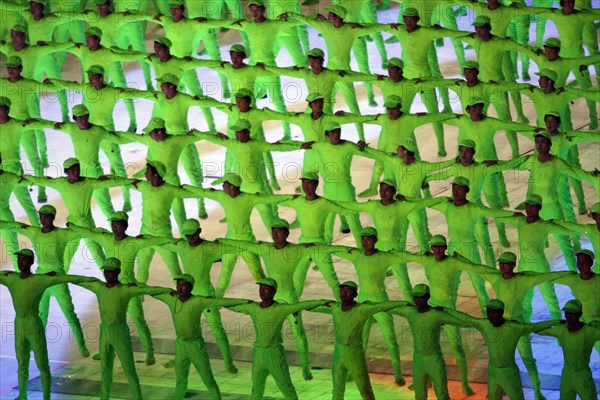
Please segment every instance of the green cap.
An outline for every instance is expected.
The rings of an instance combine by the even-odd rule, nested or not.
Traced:
[[[169,8],[177,8],[184,7],[185,5],[185,1],[183,0],[169,0],[168,5]]]
[[[394,58],[389,59],[387,64],[388,68],[390,66],[399,68],[403,68],[404,67],[404,63],[403,62],[400,58],[396,57],[392,57]]]
[[[56,215],[57,213],[57,211],[55,207],[51,205],[43,205],[38,211],[39,214]]]
[[[479,70],[479,64],[478,62],[473,60],[468,60],[470,61],[466,61],[463,67],[463,69],[475,69]]]
[[[64,169],[66,170],[74,166],[75,165],[80,164],[79,160],[76,158],[68,158],[68,159],[64,161],[63,166]]]
[[[36,257],[34,257],[34,253],[32,250],[28,249],[22,249],[13,254],[16,255],[21,255],[29,257],[33,259]]]
[[[403,17],[419,17],[419,13],[417,9],[414,7],[408,7],[402,12]]]
[[[549,68],[544,68],[535,74],[541,77],[546,77],[554,82],[556,82],[558,78],[558,74],[553,70]]]
[[[540,207],[543,203],[543,200],[541,196],[537,194],[531,194],[526,197],[526,200],[517,206],[516,209],[521,210],[525,209],[526,204],[527,205],[540,205]]]
[[[237,187],[241,187],[242,182],[242,178],[237,174],[232,172],[229,172],[224,175],[221,179],[222,182],[227,182],[232,185]]]
[[[74,106],[72,110],[72,113],[74,117],[80,117],[84,115],[88,115],[90,114],[88,108],[83,104],[79,104],[75,106]]]
[[[93,0],[94,4],[100,5],[105,4],[110,1],[108,0]]]
[[[6,63],[6,67],[17,67],[22,66],[22,61],[21,57],[17,56],[9,56]]]
[[[250,90],[245,88],[240,88],[235,94],[235,98],[242,98],[247,97],[251,99],[251,101],[254,97],[254,93]]]
[[[405,149],[414,153],[416,153],[418,149],[417,145],[414,139],[407,137],[401,141],[400,145],[405,148]]]
[[[165,122],[162,118],[158,117],[153,117],[143,131],[145,133],[149,133],[155,130],[160,129],[165,129]]]
[[[193,286],[195,285],[195,281],[194,277],[190,274],[184,273],[186,274],[181,274],[176,276],[174,280],[176,281],[181,280],[182,280],[189,283]]]
[[[501,263],[516,263],[517,261],[517,257],[515,253],[506,251],[508,252],[503,252],[499,257],[498,262]]]
[[[478,104],[485,104],[485,102],[483,99],[483,98],[475,96],[471,98],[466,107],[466,108],[477,105]]]
[[[288,229],[289,231],[290,226],[289,222],[285,220],[281,219],[278,218],[272,222],[271,227],[273,229]]]
[[[102,31],[100,28],[96,27],[89,27],[84,33],[85,36],[95,36],[99,38],[103,37],[102,36]]]
[[[402,99],[397,95],[391,95],[387,97],[386,98],[384,104],[385,109],[386,108],[395,108],[401,105],[402,103]]]
[[[303,173],[300,179],[303,180],[319,181],[319,177],[317,172],[310,171],[308,172]]]
[[[237,132],[245,130],[251,130],[252,126],[250,122],[246,119],[239,119],[229,128],[235,132]]]
[[[452,185],[457,185],[466,187],[470,187],[470,183],[468,178],[460,176],[458,176],[453,180]]]
[[[247,52],[245,47],[241,44],[234,44],[230,49],[229,51],[232,52],[237,52],[246,54]]]
[[[552,141],[552,137],[551,136],[547,130],[542,130],[540,131],[534,132],[533,136],[534,136],[535,139],[536,137],[541,136],[546,138],[551,141]]]
[[[324,99],[324,96],[317,92],[311,94],[309,94],[306,99],[306,103],[307,101],[309,103],[320,99]]]
[[[158,43],[163,45],[169,48],[172,47],[172,42],[169,38],[165,37],[159,37],[154,40],[155,43]]]
[[[440,234],[438,234],[431,237],[430,242],[429,241],[430,246],[439,245],[447,245],[447,242],[446,237]]]
[[[170,73],[166,73],[161,76],[162,77],[157,78],[157,82],[162,83],[168,83],[172,84],[176,86],[179,84],[179,78],[174,74]]]
[[[4,96],[1,96],[0,99],[0,106],[9,107],[11,107],[12,103],[10,99]]]
[[[40,4],[45,7],[47,6],[48,0],[30,0],[30,2],[34,2]]]
[[[308,57],[319,58],[325,59],[325,54],[323,50],[319,48],[312,48],[307,54]]]
[[[261,7],[265,7],[264,0],[250,0],[248,4],[249,5],[256,5]]]
[[[459,142],[459,147],[465,147],[473,149],[477,148],[476,147],[476,145],[474,141],[470,139],[466,139]]]
[[[582,249],[575,252],[575,255],[582,254],[589,256],[593,262],[595,260],[595,256],[594,253],[590,250],[586,249]]]
[[[561,48],[561,41],[559,38],[553,37],[552,38],[548,38],[543,44],[544,47]]]
[[[582,312],[582,304],[579,300],[575,299],[573,299],[568,301],[562,309],[563,311],[576,314]]]
[[[333,121],[329,121],[325,126],[325,131],[328,132],[338,129],[341,129],[341,125],[338,123]]]
[[[103,270],[109,271],[113,271],[117,269],[120,269],[121,265],[121,261],[117,258],[112,257],[108,257],[104,262],[101,268]]]
[[[418,284],[413,287],[412,292],[413,297],[423,297],[429,294],[430,292],[429,286],[425,284]]]
[[[105,75],[105,70],[102,66],[98,65],[92,65],[86,72],[87,74],[98,75]]]
[[[489,309],[496,310],[504,310],[505,307],[504,302],[498,299],[492,299],[487,303],[486,307]]]
[[[22,24],[15,24],[11,29],[15,31],[23,33],[27,33],[27,31],[26,27]]]
[[[545,113],[544,117],[549,116],[558,117],[556,118],[561,118],[560,112],[552,110]]]
[[[331,5],[325,7],[325,10],[338,16],[343,19],[345,19],[347,14],[347,12],[346,8],[340,5]]]
[[[478,15],[475,19],[473,23],[470,25],[477,27],[483,26],[489,24],[491,24],[491,21],[489,17],[481,15]]]
[[[182,228],[181,233],[184,235],[192,235],[196,233],[200,227],[200,223],[195,219],[188,219],[182,224]]]
[[[272,278],[264,278],[256,282],[256,284],[261,285],[269,286],[277,290],[278,286],[277,282]]]
[[[164,177],[165,176],[167,171],[166,167],[162,162],[158,161],[156,161],[146,160],[146,163],[151,166],[155,168],[160,177]]]
[[[371,236],[377,237],[378,235],[376,228],[372,227],[366,227],[361,229],[360,234],[361,237],[373,237]]]
[[[113,213],[108,220],[111,221],[128,221],[129,218],[127,213],[124,211],[117,211]]]
[[[391,187],[396,188],[396,183],[391,179],[385,179],[380,182],[380,186],[382,184],[384,184]]]
[[[594,214],[600,214],[600,203],[596,203],[592,206],[591,211],[591,213]]]
[[[353,281],[344,281],[338,285],[338,287],[342,287],[345,286],[353,288],[356,290],[358,290],[358,285]]]

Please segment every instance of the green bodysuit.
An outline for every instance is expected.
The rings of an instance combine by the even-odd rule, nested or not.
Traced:
[[[142,395],[138,377],[136,372],[129,328],[127,324],[126,317],[129,302],[133,297],[143,295],[156,295],[169,292],[171,289],[147,286],[134,286],[119,284],[110,288],[102,281],[94,279],[94,281],[77,283],[79,285],[91,291],[96,295],[98,302],[101,322],[100,329],[101,384],[101,400],[109,399],[112,384],[114,359],[116,353],[126,376],[130,387],[132,398],[138,400],[142,400]]]
[[[570,222],[562,221],[556,221],[559,225],[564,226],[572,230],[583,234],[588,237],[593,249],[594,254],[600,254],[600,231],[595,223],[591,224],[579,224]],[[596,273],[600,272],[600,262],[594,265],[592,270]]]
[[[269,307],[263,308],[256,302],[229,307],[231,310],[249,315],[252,319],[256,337],[254,344],[252,367],[252,392],[250,398],[254,400],[262,399],[264,394],[266,379],[270,373],[286,400],[297,400],[298,398],[290,377],[288,365],[283,344],[282,330],[283,324],[288,315],[320,306],[327,302],[323,300],[313,300],[305,301],[295,304],[283,304],[275,302]]]
[[[212,399],[221,399],[220,391],[213,375],[201,329],[201,316],[205,311],[210,312],[224,306],[234,306],[246,303],[244,299],[216,299],[199,296],[192,296],[183,303],[176,294],[165,293],[153,296],[158,300],[166,304],[169,308],[172,317],[176,335],[175,365],[176,373],[175,399],[184,399],[187,391],[189,371],[192,362],[200,375]]]
[[[590,279],[586,280],[582,279],[578,273],[573,272],[568,275],[556,280],[554,283],[569,286],[575,298],[582,302],[583,310],[582,321],[589,323],[600,320],[600,292],[597,290],[600,283],[600,275],[596,274]]]
[[[592,400],[598,398],[597,392],[590,367],[589,367],[592,350],[594,343],[600,340],[600,328],[596,325],[585,325],[579,330],[575,332],[569,332],[567,324],[562,323],[554,327],[537,332],[541,335],[553,336],[558,340],[562,349],[564,358],[564,366],[562,371],[560,387],[560,397],[566,399],[572,399],[578,396],[584,400]]]
[[[44,399],[50,399],[51,383],[51,378],[45,332],[44,326],[39,316],[40,303],[45,290],[55,285],[70,283],[79,283],[95,279],[70,275],[52,276],[31,274],[28,278],[22,279],[19,273],[7,272],[3,271],[0,275],[0,284],[7,287],[11,296],[16,316],[14,324],[15,344],[15,351],[18,364],[18,374],[19,398],[27,399],[27,388],[29,377],[29,364],[31,351],[33,351],[36,363],[41,375],[42,388]]]

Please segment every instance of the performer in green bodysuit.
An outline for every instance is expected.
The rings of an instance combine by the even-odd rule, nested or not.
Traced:
[[[597,391],[589,365],[593,346],[600,341],[600,326],[579,321],[584,316],[582,304],[579,300],[569,300],[563,308],[566,321],[561,321],[560,325],[537,332],[541,335],[553,336],[558,340],[563,352],[564,364],[561,377],[560,392],[561,399],[572,399],[578,396],[584,400],[598,399]]]
[[[216,299],[192,294],[195,281],[193,276],[189,274],[183,274],[176,277],[176,292],[152,295],[158,300],[165,303],[169,308],[172,317],[176,335],[175,363],[176,377],[175,399],[184,399],[187,390],[190,365],[193,364],[200,375],[209,393],[210,398],[214,400],[221,400],[221,394],[213,375],[201,329],[201,315],[205,312],[209,313],[223,306],[234,306],[243,304],[248,301],[241,299]]]
[[[198,221],[194,219],[188,219],[183,224],[181,233],[184,238],[172,240],[161,246],[178,254],[181,260],[184,272],[192,276],[195,282],[192,294],[207,297],[215,297],[215,290],[211,282],[211,270],[214,264],[222,259],[225,254],[234,254],[232,246],[227,246],[220,240],[210,241],[199,237],[202,230]],[[211,307],[207,310],[202,311],[214,335],[228,372],[234,374],[238,371],[233,362],[228,337],[221,321],[221,315],[218,307]],[[164,364],[167,368],[175,365],[175,361]]]
[[[292,244],[287,241],[289,234],[289,224],[284,220],[275,220],[272,226],[272,235],[273,243],[264,242],[230,241],[226,240],[225,243],[235,248],[238,254],[249,252],[259,255],[265,264],[266,275],[277,283],[278,290],[275,296],[275,301],[288,304],[296,304],[300,302],[297,288],[303,289],[307,272],[299,269],[301,261],[306,258],[325,261],[319,263],[320,270],[333,291],[339,282],[327,250],[318,245],[307,246],[303,244]],[[296,340],[304,379],[309,381],[313,378],[310,368],[308,343],[300,312],[288,315],[289,325]],[[310,265],[302,263],[306,269]]]
[[[168,242],[169,238],[146,236],[141,235],[133,237],[127,235],[128,221],[129,217],[124,211],[114,212],[110,219],[111,232],[99,228],[93,229],[80,227],[70,223],[69,228],[83,236],[101,245],[108,257],[118,258],[121,263],[121,272],[119,278],[122,284],[136,282],[134,269],[136,256],[140,250],[147,247],[161,245]],[[141,298],[135,297],[130,300],[127,309],[127,314],[135,325],[141,342],[146,353],[146,364],[151,365],[155,363],[154,350],[151,335],[144,314]],[[99,353],[93,359],[99,359]]]
[[[113,377],[113,369],[115,352],[118,356],[130,387],[132,398],[138,400],[142,399],[142,395],[138,377],[136,373],[129,328],[126,319],[128,304],[133,297],[143,295],[156,295],[169,292],[170,289],[158,287],[144,286],[137,286],[134,282],[126,285],[120,283],[119,278],[121,262],[115,258],[107,258],[102,267],[106,282],[95,279],[88,282],[81,282],[75,283],[93,292],[97,297],[101,319],[100,330],[101,383],[101,399],[109,400]]]
[[[568,271],[537,273],[539,272],[514,272],[517,262],[517,256],[511,252],[504,252],[499,257],[499,271],[494,269],[465,262],[458,268],[477,273],[492,285],[497,298],[505,303],[504,316],[508,319],[523,323],[531,320],[531,313],[529,310],[529,317],[525,316],[524,303],[528,294],[536,285],[545,284],[551,285],[559,279],[568,275]],[[545,399],[540,388],[540,381],[536,362],[532,351],[530,337],[526,335],[520,338],[517,348],[525,365],[534,389],[535,398],[539,400]],[[550,306],[552,318],[560,319],[560,312],[555,314]]]
[[[289,369],[283,345],[283,338],[281,333],[283,324],[290,314],[297,314],[304,310],[309,310],[327,303],[327,300],[315,300],[299,302],[295,304],[288,304],[280,303],[274,300],[279,284],[272,278],[265,278],[258,281],[261,302],[256,302],[228,307],[231,310],[249,315],[251,317],[256,336],[253,348],[252,375],[252,392],[250,398],[254,400],[259,400],[263,398],[267,376],[272,376],[286,400],[297,400],[298,396],[290,378]]]
[[[38,266],[36,270],[36,274],[64,275],[69,268],[65,266],[65,252],[67,245],[75,239],[80,239],[81,235],[69,229],[58,228],[53,224],[56,214],[56,209],[49,205],[44,205],[39,210],[41,228],[27,225],[16,222],[0,222],[0,229],[10,229],[30,239],[38,257]],[[51,287],[44,292],[39,305],[39,315],[45,328],[47,324],[49,315],[50,299],[55,298],[71,329],[81,355],[86,358],[90,353],[86,346],[81,324],[75,310],[70,292],[66,284]]]
[[[302,14],[302,9],[299,0],[281,0],[277,1],[269,0],[267,3],[266,9],[269,19],[276,19],[280,15],[287,12],[293,12],[298,14]],[[310,48],[309,43],[308,31],[306,26],[300,25],[301,26],[291,27],[281,34],[286,34],[296,36],[298,37],[303,48],[304,52],[308,52]],[[303,5],[305,5],[303,1]]]
[[[376,314],[386,312],[398,307],[404,306],[408,302],[398,301],[379,303],[357,303],[355,300],[358,295],[358,285],[352,281],[345,281],[339,285],[341,303],[330,302],[314,311],[332,314],[334,332],[336,341],[334,349],[332,370],[333,386],[333,400],[343,400],[348,373],[351,375],[361,395],[364,400],[374,400],[375,398],[371,385],[368,372],[363,344],[363,331],[368,320]]]
[[[435,308],[428,304],[430,297],[429,287],[424,284],[417,284],[412,291],[413,299],[415,306],[409,305],[394,309],[389,312],[407,318],[413,338],[413,366],[412,370],[413,382],[412,386],[415,392],[415,400],[427,400],[428,381],[432,382],[437,399],[451,399],[448,392],[446,367],[440,343],[441,329],[450,326],[463,325],[462,321],[446,313],[444,309],[439,306]]]
[[[3,139],[0,144],[0,151],[3,161],[2,169],[13,174],[19,175],[23,173],[21,157],[21,146],[23,147],[36,176],[44,176],[43,166],[40,160],[37,149],[35,133],[31,130],[24,127],[27,121],[16,118],[11,114],[12,102],[8,97],[0,96],[0,128],[2,132]],[[21,188],[19,187],[14,190],[15,195],[25,210],[32,224],[36,224],[38,220],[36,211],[28,191],[25,187]],[[45,187],[40,186],[38,192],[38,202],[43,202],[47,200]],[[16,105],[21,101],[21,95],[16,95]]]
[[[79,43],[85,43],[85,37],[84,33],[85,29],[84,21],[69,18],[68,22],[63,23],[57,26],[54,31],[54,38],[55,42],[62,43],[72,42]],[[48,0],[50,12],[57,14],[57,12],[69,15],[71,13],[81,13],[85,8],[88,0],[78,0],[71,2],[64,3],[59,0]],[[57,62],[59,66],[59,70],[62,71],[65,63],[67,54],[63,51],[56,53]]]
[[[93,278],[71,275],[52,276],[32,274],[31,268],[34,263],[34,252],[28,249],[23,249],[17,252],[19,273],[6,271],[0,272],[0,284],[7,287],[13,302],[15,313],[15,349],[18,366],[18,377],[19,393],[17,400],[27,400],[27,387],[29,379],[29,371],[30,353],[33,351],[36,364],[40,372],[44,400],[49,400],[51,393],[51,378],[44,326],[39,316],[39,309],[42,296],[46,289],[58,284],[77,283],[94,280]]]
[[[402,112],[402,100],[400,96],[396,95],[391,95],[385,98],[384,106],[386,109],[386,114],[379,114],[372,120],[366,123],[382,126],[378,142],[377,149],[387,153],[396,151],[398,144],[403,142],[406,137],[416,142],[414,131],[417,127],[431,123],[438,142],[442,144],[442,148],[438,148],[438,156],[444,156],[447,154],[444,146],[443,135],[443,130],[436,129],[442,126],[440,121],[450,118],[454,115],[435,112],[431,114],[421,113],[413,114]],[[359,197],[367,197],[375,194],[378,183],[384,170],[384,166],[382,160],[376,160],[375,166],[372,174],[369,189],[359,194]],[[417,147],[415,157],[420,160],[420,154]]]
[[[511,400],[524,400],[523,390],[518,366],[515,361],[515,351],[521,337],[533,332],[537,332],[556,325],[559,321],[553,320],[531,324],[522,323],[504,318],[504,303],[500,300],[494,299],[489,301],[486,307],[487,318],[476,318],[466,314],[452,310],[448,310],[449,314],[462,320],[465,324],[478,330],[484,338],[488,351],[489,362],[488,369],[488,390],[487,397],[491,400],[500,400],[505,393]]]
[[[351,71],[350,62],[351,51],[354,53],[359,64],[359,70],[366,74],[370,74],[368,59],[366,52],[366,42],[357,40],[359,38],[371,34],[380,32],[385,26],[380,24],[374,23],[362,25],[357,23],[349,23],[345,20],[347,13],[346,9],[339,5],[333,5],[325,8],[328,13],[327,18],[320,14],[315,17],[309,17],[293,13],[284,13],[279,17],[285,20],[289,19],[303,23],[311,27],[321,33],[325,42],[329,59],[328,66],[329,69]],[[370,106],[376,106],[372,85],[365,84],[368,100]],[[354,90],[350,88],[345,89],[350,94]],[[351,85],[351,83],[345,82],[339,85]]]
[[[568,227],[572,230],[586,235],[591,243],[594,254],[600,254],[600,203],[597,203],[592,206],[590,213],[594,223],[588,224],[580,224],[562,221],[557,221],[558,224]],[[597,263],[594,267],[594,272],[596,273],[600,272],[600,263]]]
[[[263,205],[267,206],[292,199],[292,195],[263,195],[246,193],[241,191],[242,180],[240,176],[234,173],[227,173],[219,180],[223,185],[223,191],[211,189],[205,189],[187,185],[182,186],[193,195],[205,197],[220,203],[225,211],[227,226],[226,239],[244,240],[254,242],[255,240],[250,221],[250,217],[254,207]],[[215,294],[218,298],[223,296],[229,285],[235,264],[238,258],[237,254],[224,254],[221,273]],[[265,277],[259,258],[256,254],[246,252],[242,255],[254,279],[258,281]],[[263,222],[271,229],[272,220]]]

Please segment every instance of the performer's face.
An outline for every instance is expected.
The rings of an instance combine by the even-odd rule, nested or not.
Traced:
[[[591,215],[593,220],[598,224],[600,224],[600,213],[592,213]]]
[[[30,257],[25,255],[19,254],[17,257],[17,265],[20,271],[27,270],[29,270],[33,264],[34,260]]]
[[[111,228],[112,232],[116,235],[124,235],[128,227],[128,223],[127,221],[117,220],[113,220],[115,221],[111,221]]]
[[[365,251],[369,250],[373,250],[378,239],[377,236],[361,236],[361,243]]]
[[[357,291],[353,287],[347,286],[342,286],[339,288],[340,292],[340,299],[344,302],[349,303],[347,302],[352,302],[357,296]]]
[[[404,24],[406,28],[406,29],[410,31],[415,29],[417,26],[419,19],[419,17],[411,16],[404,16],[403,19]]]
[[[36,20],[40,19],[43,15],[44,8],[43,4],[37,3],[39,2],[30,2],[30,5],[29,10],[32,15]]]
[[[188,282],[182,279],[177,279],[176,289],[179,296],[187,296],[192,292],[193,286]]]
[[[423,296],[413,296],[413,301],[417,308],[422,309],[427,307],[428,305],[428,301],[431,295],[427,294]]]
[[[257,19],[262,17],[264,13],[264,7],[255,4],[251,4],[249,7],[250,14],[252,18],[253,19]]]
[[[478,37],[482,39],[486,39],[490,36],[491,30],[491,25],[487,24],[486,25],[480,26],[475,27],[475,32]]]
[[[388,185],[385,183],[381,183],[379,189],[379,193],[381,200],[388,201],[392,199],[396,193],[396,189],[392,186]]]
[[[505,262],[500,262],[499,265],[500,272],[503,274],[510,274],[513,272],[516,265],[515,263],[509,262],[511,263]]]
[[[575,7],[575,0],[563,0],[561,6],[562,4],[563,13],[568,14],[573,13],[575,10],[574,5]]]
[[[461,201],[465,199],[468,192],[469,192],[469,188],[466,186],[456,184],[452,184],[452,194],[455,200],[457,200]]]
[[[568,324],[575,324],[579,323],[582,313],[581,312],[577,313],[566,312],[565,310],[565,320],[566,320]]]
[[[318,181],[314,181],[309,179],[302,179],[302,189],[304,193],[311,196],[315,194],[318,186]]]
[[[0,117],[4,119],[7,117],[8,117],[10,108],[6,106],[0,106]]]
[[[535,137],[535,147],[537,152],[540,153],[545,154],[549,153],[552,144],[549,138],[539,135]]]
[[[52,227],[55,217],[54,215],[42,213],[39,213],[39,217],[41,226],[44,228]]]
[[[278,244],[283,243],[285,243],[289,235],[289,230],[285,228],[273,228],[271,232],[273,241]]]
[[[479,72],[478,69],[472,68],[465,68],[464,71],[464,75],[467,82],[472,82],[477,80]]]
[[[98,36],[86,36],[85,38],[87,47],[91,49],[96,49],[99,47],[100,43],[100,38],[96,37]]]
[[[318,99],[309,103],[309,106],[313,112],[318,113],[322,113],[324,108],[324,100],[322,99]]]
[[[323,67],[324,60],[320,57],[308,57],[309,63],[309,67],[313,70],[321,70]]]
[[[8,77],[12,79],[17,79],[20,77],[22,69],[22,67],[7,67],[7,69]]]
[[[543,89],[547,87],[549,85],[550,81],[550,79],[544,76],[540,76],[538,80],[539,87]]]
[[[330,144],[335,145],[340,144],[341,142],[341,129],[334,129],[336,130],[328,131],[326,134],[329,140]]]
[[[185,235],[186,239],[187,240],[189,244],[195,244],[199,242],[200,241],[200,237],[199,236],[201,232],[201,229],[198,229],[196,232],[190,235]]]
[[[504,310],[501,309],[499,310],[487,308],[487,316],[489,321],[493,324],[501,322],[503,319]]]
[[[401,107],[399,104],[399,106],[391,108],[386,108],[386,112],[388,116],[391,120],[395,120],[399,118],[401,115]]]
[[[547,46],[544,46],[544,52],[548,60],[555,60],[557,59],[559,54],[560,48],[551,47]]]
[[[447,248],[447,246],[445,245],[431,245],[430,247],[432,252],[436,258],[437,259],[441,259],[445,256]]]
[[[69,181],[73,182],[79,180],[80,176],[80,164],[76,164],[72,166],[66,171],[66,173]]]
[[[249,141],[250,139],[250,131],[246,129],[245,129],[235,133],[236,137],[236,139],[240,142],[245,143]]]
[[[235,197],[239,195],[241,193],[239,187],[231,184],[229,182],[225,182],[223,186],[224,187],[224,191],[230,195],[231,197]],[[227,184],[227,189],[226,187]]]
[[[99,74],[88,74],[89,84],[95,88],[98,88],[102,86],[104,83],[103,79],[103,75]]]
[[[120,273],[121,269],[116,269],[111,271],[105,270],[103,270],[105,279],[107,283],[109,283],[113,284],[118,282],[118,277]]]
[[[528,216],[537,218],[541,209],[541,206],[538,204],[526,204],[525,209],[527,217]]]
[[[475,150],[469,147],[463,146],[459,146],[459,155],[461,162],[466,163],[470,163],[473,161],[473,157],[475,152]]]
[[[387,67],[388,75],[391,79],[396,80],[402,75],[402,69],[396,66],[389,66]]]
[[[481,103],[477,103],[479,104],[472,105],[468,107],[467,111],[469,114],[472,120],[478,120],[481,116],[483,112],[484,105]]]
[[[25,44],[26,40],[26,34],[22,32],[19,32],[13,29],[12,31],[11,29],[11,40],[14,45],[21,45]]]
[[[176,86],[171,83],[167,82],[163,82],[162,84],[161,82],[161,89],[162,93],[167,94],[167,95],[172,94],[175,92],[176,92]]]
[[[80,116],[76,117],[75,116],[75,121],[79,129],[87,129],[89,125],[89,114],[88,114]]]
[[[173,20],[177,20],[177,21],[181,20],[184,16],[184,12],[185,8],[183,7],[174,7],[170,8],[170,13],[171,15]]]
[[[265,301],[269,301],[273,299],[276,292],[276,289],[271,286],[261,284],[260,286],[259,284],[259,295],[261,300]]]
[[[97,4],[97,9],[99,14],[103,16],[105,16],[109,14],[110,12],[110,2],[108,1],[103,4]]]
[[[241,112],[246,112],[250,109],[251,99],[248,97],[236,97],[236,105]]]
[[[576,256],[577,262],[577,269],[578,269],[580,273],[589,273],[593,265],[594,261],[588,255],[580,253],[579,252]]]
[[[550,115],[544,118],[545,124],[548,131],[554,133],[558,131],[560,124],[560,123],[559,119],[554,116]]]
[[[154,50],[157,56],[162,59],[168,57],[170,54],[169,48],[161,43],[155,42],[154,43]]]
[[[338,23],[342,22],[342,17],[341,19],[338,15],[331,12],[329,12],[327,17],[328,21],[334,24],[338,24]]]
[[[232,52],[234,51],[230,52],[230,56],[231,62],[234,67],[235,68],[239,68],[243,65],[245,57],[245,53],[243,52]]]
[[[150,132],[150,137],[154,140],[159,142],[162,141],[166,140],[167,136],[166,130],[164,129],[156,129]]]

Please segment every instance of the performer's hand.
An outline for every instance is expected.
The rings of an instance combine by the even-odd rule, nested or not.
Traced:
[[[22,183],[22,182],[26,181],[26,180],[25,176],[21,175],[19,177],[18,183]]]
[[[265,66],[264,63],[260,62],[259,62],[257,63],[256,63],[255,67],[256,67],[262,70],[265,70]]]
[[[428,114],[425,112],[419,112],[415,114],[419,117],[427,116],[426,115]]]
[[[345,111],[341,110],[337,111],[334,114],[334,115],[339,116],[343,116],[345,115]]]
[[[135,188],[139,188],[138,187],[137,185],[142,181],[138,179],[136,179],[131,183]]]
[[[456,156],[455,158],[455,162],[458,163],[462,162],[461,161],[460,156]]]
[[[58,122],[54,124],[54,129],[58,129],[62,128],[62,127],[64,124],[64,122]]]
[[[129,284],[128,282],[128,287],[136,287],[137,285],[138,284],[134,282],[130,282]]]
[[[219,132],[220,133],[217,133],[216,137],[223,140],[227,140],[230,138],[227,135]]]
[[[391,25],[390,23],[390,28],[395,30],[399,30],[398,29],[400,25],[399,23],[392,23]]]
[[[160,21],[161,17],[162,19],[163,14],[159,14],[161,13],[157,14],[154,18],[154,20]]]
[[[37,44],[39,46],[47,46],[48,44],[47,42],[43,41],[38,41]]]
[[[377,75],[377,79],[378,81],[382,81],[385,80],[386,76],[384,75]]]
[[[317,14],[315,19],[318,21],[326,21],[327,19],[324,15],[320,14]]]
[[[540,131],[544,131],[547,129],[540,127],[536,127],[534,130],[535,133],[542,132]]]
[[[105,181],[109,179],[106,175],[101,175],[103,176],[100,176],[96,179],[100,181]]]
[[[424,190],[431,188],[430,187],[428,182],[424,182],[421,187]]]
[[[597,176],[600,175],[600,169],[599,171],[596,167],[596,169],[594,169],[593,173],[592,171],[593,176]]]
[[[584,65],[582,65],[579,67],[579,71],[582,72],[588,69],[588,66]]]
[[[177,291],[176,290],[172,290],[168,293],[172,296],[176,296],[177,295]]]
[[[75,48],[81,48],[82,44],[80,43],[75,43]]]
[[[344,70],[340,70],[339,72],[338,70],[338,74],[340,77],[344,77],[347,73],[348,72]]]
[[[51,80],[49,78],[45,78],[42,82],[45,84],[53,84]]]
[[[297,65],[296,65],[292,67],[292,70],[297,71],[301,70],[303,68]]]
[[[309,149],[311,149],[313,144],[316,142],[314,141],[309,141],[304,143],[303,143],[300,148],[304,150]]]
[[[325,307],[329,307],[329,308],[331,307],[331,303],[332,302],[328,301],[322,305]]]
[[[128,10],[127,10],[123,12],[122,11],[122,15],[127,16],[131,14],[132,13]]]
[[[534,92],[535,88],[534,86],[529,86],[529,88],[528,88],[530,92]]]
[[[455,118],[458,119],[462,118],[464,115],[465,114],[455,114]]]
[[[522,217],[525,215],[521,212],[516,212],[512,214],[514,215],[512,216],[517,217]]]
[[[360,151],[364,151],[364,149],[368,146],[366,142],[362,140],[359,140],[357,143],[358,148],[359,146]]]
[[[484,163],[487,166],[497,165],[498,164],[498,160],[485,160]]]
[[[561,93],[565,92],[565,88],[563,87],[557,89],[557,93]]]
[[[474,32],[471,33],[467,35],[467,36],[471,38],[475,38],[476,37],[476,33]]]
[[[423,82],[421,78],[416,78],[415,81],[415,83],[419,84]]]
[[[144,235],[142,234],[140,234],[136,236],[136,239],[144,239]]]
[[[298,194],[293,194],[292,197],[292,199],[296,199],[301,196]]]
[[[315,245],[315,243],[305,243],[304,246],[306,248],[314,247]]]
[[[364,26],[358,23],[352,23],[351,26],[352,29],[361,28]]]
[[[187,56],[183,57],[184,60],[189,61],[193,61],[194,59],[194,58],[190,56]]]
[[[199,22],[205,22],[209,20],[205,17],[198,17],[193,19]]]
[[[33,118],[27,118],[27,119],[23,121],[22,126],[25,126],[37,121],[37,119]]]
[[[233,23],[239,26],[241,26],[243,21],[243,19],[238,19],[240,20],[237,20]]]
[[[286,13],[283,13],[278,16],[278,19],[280,20],[287,21],[289,19],[289,15],[286,11]]]
[[[432,28],[437,29],[442,29],[442,26],[438,24],[435,24],[431,26]]]
[[[45,273],[45,275],[50,276],[55,276],[58,274],[54,271],[50,271],[50,272]]]
[[[397,198],[395,199],[399,201],[403,201],[405,200],[405,196],[401,194],[397,194],[395,198]]]

